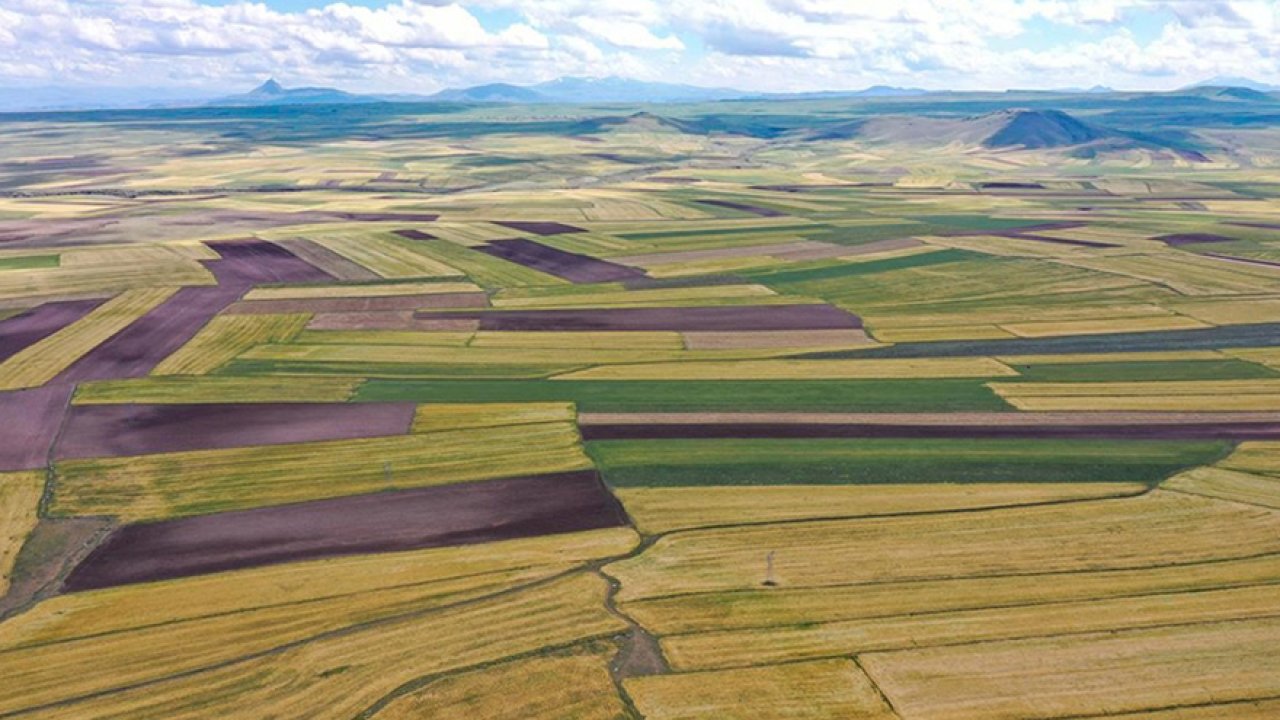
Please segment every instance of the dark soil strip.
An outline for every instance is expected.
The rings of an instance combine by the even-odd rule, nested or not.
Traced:
[[[1182,233],[1178,234],[1170,234],[1153,237],[1151,239],[1163,242],[1172,247],[1177,247],[1194,244],[1232,242],[1236,241],[1236,238],[1207,233]]]
[[[1280,267],[1280,262],[1231,256],[1215,253],[1203,253],[1205,256],[1227,261],[1264,267]]]
[[[416,229],[401,229],[393,232],[393,234],[406,239],[413,240],[432,240],[437,239],[436,236],[430,234]]]
[[[370,270],[310,240],[302,238],[281,240],[280,244],[305,262],[314,266],[342,281],[377,281],[383,278]]]
[[[703,199],[694,201],[700,204],[717,207],[735,210],[763,217],[785,217],[787,213],[774,209],[755,206],[747,204],[730,201],[713,199]]]
[[[1208,423],[1117,426],[1113,425],[998,425],[841,424],[749,423],[610,424],[584,425],[580,429],[585,440],[715,439],[864,438],[945,439],[1073,439],[1142,440],[1224,440],[1239,441],[1280,439],[1280,422],[1270,423]]]
[[[513,229],[522,232],[543,236],[548,236],[564,234],[583,233],[588,231],[586,229],[557,222],[531,221],[494,221],[494,224]]]
[[[569,473],[485,481],[330,499],[126,526],[118,530],[71,573],[63,588],[69,592],[325,557],[461,545],[621,526],[628,522],[621,504],[609,493],[594,470]]]
[[[822,304],[801,305],[661,308],[616,308],[573,310],[536,310],[524,311],[504,310],[480,312],[414,313],[417,319],[439,318],[480,320],[480,330],[513,331],[756,331],[859,328],[863,325],[858,317],[833,306]]]
[[[1002,232],[994,235],[1010,238],[1079,247],[1098,248],[1114,248],[1123,246],[1103,242],[1061,238],[1032,234],[1013,232]]]
[[[38,469],[47,465],[50,448],[57,434],[74,388],[69,385],[49,385],[44,387],[0,394],[0,471],[12,471]]]
[[[1046,187],[1039,183],[1013,182],[984,182],[979,184],[979,188],[985,190],[1042,190]]]
[[[167,300],[80,358],[55,378],[58,383],[140,377],[145,376],[164,359],[190,340],[213,316],[239,298],[246,288],[233,286],[182,288]]]
[[[415,403],[373,403],[364,405],[341,403],[305,404],[121,405],[93,405],[72,407],[55,451],[55,459],[114,457],[205,449],[218,449],[398,435],[409,432],[416,407]]]
[[[1089,223],[1076,221],[1061,221],[1018,227],[1010,229],[987,229],[965,230],[939,233],[944,236],[955,237],[978,236],[1003,236],[1025,234],[1029,233],[1033,234],[1042,232],[1066,230],[1086,227]]]
[[[202,263],[215,275],[220,286],[246,288],[261,284],[333,282],[335,277],[306,262],[285,248],[270,242],[254,239],[230,241],[212,241],[205,244],[220,255],[221,259]]]
[[[16,316],[0,321],[0,361],[6,360],[26,348],[80,319],[105,301],[101,299],[66,301],[46,303]]]
[[[1280,223],[1252,222],[1228,222],[1227,224],[1239,227],[1243,227],[1259,229],[1276,230],[1280,230]]]
[[[829,359],[844,358],[906,358],[995,356],[1197,350],[1249,347],[1264,347],[1280,345],[1280,322],[1198,329],[1134,333],[1123,333],[1045,338],[1024,338],[1001,340],[948,341],[921,343],[905,343],[859,351],[838,351],[806,354],[800,357]]]
[[[526,239],[518,238],[492,241],[475,249],[486,254],[556,276],[577,283],[595,283],[632,280],[646,276],[642,270],[605,261],[589,256],[567,252]]]
[[[384,312],[433,308],[480,308],[489,306],[485,293],[442,293],[375,297],[286,299],[242,301],[232,305],[226,310],[230,314],[329,313],[364,312]]]

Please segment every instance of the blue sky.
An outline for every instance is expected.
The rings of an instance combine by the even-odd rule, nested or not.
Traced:
[[[845,89],[884,84],[960,90],[1110,86],[1126,89],[1168,89],[1219,75],[1245,76],[1280,85],[1280,0],[342,0],[0,0],[0,86],[47,85],[176,88],[212,93],[247,88],[273,75],[286,84],[324,84],[362,91],[430,92],[444,87],[493,82],[533,83],[565,75],[629,77],[773,91]]]

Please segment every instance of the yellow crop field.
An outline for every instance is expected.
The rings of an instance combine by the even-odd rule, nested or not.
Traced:
[[[1167,480],[1160,486],[1165,489],[1269,507],[1280,510],[1280,478],[1230,470],[1218,467],[1204,467],[1190,470]]]
[[[639,538],[631,529],[617,528],[454,547],[330,558],[245,569],[160,582],[132,585],[54,596],[0,626],[0,648],[8,649],[56,644],[75,639],[124,632],[157,624],[168,624],[233,615],[247,611],[279,605],[300,606],[313,601],[328,600],[356,602],[361,594],[415,587],[425,593],[439,586],[441,598],[468,588],[496,585],[512,574],[533,570],[549,575],[597,559],[624,554],[638,544]]]
[[[915,616],[895,615],[880,618],[838,621],[663,637],[662,646],[673,667],[688,669],[732,667],[755,663],[785,662],[872,652],[1037,637],[1084,634],[1090,632],[1238,620],[1275,616],[1280,609],[1280,586],[1272,585],[1109,599],[1090,598],[1082,601],[935,613]]]
[[[164,679],[164,673],[144,687],[124,689],[63,704],[42,714],[53,719],[115,716],[135,718],[227,717],[248,706],[265,716],[322,718],[354,716],[408,681],[428,675],[475,666],[549,647],[569,645],[623,631],[627,626],[604,609],[605,582],[592,574],[579,574],[515,592],[456,606],[422,610],[407,609],[401,615],[294,645],[283,645],[247,659],[214,665],[203,671]],[[71,668],[59,691],[65,699],[77,697],[74,682],[85,678],[81,667]],[[11,700],[7,709],[19,709],[31,700]],[[40,673],[40,668],[27,663],[23,666]]]
[[[561,472],[592,467],[581,448],[576,427],[567,421],[364,439],[172,453],[130,457],[63,461],[56,465],[57,484],[49,510],[56,515],[112,515],[133,521],[199,514],[385,490],[429,486],[509,476]]]
[[[557,376],[557,379],[592,380],[795,380],[826,379],[967,378],[1017,376],[1016,371],[990,358],[925,358],[905,360],[766,360],[712,361],[680,364],[670,363],[639,364],[593,368]]]
[[[1185,315],[1216,325],[1229,325],[1271,322],[1280,322],[1280,299],[1272,297],[1251,297],[1246,299],[1211,300],[1172,304],[1171,308]]]
[[[486,404],[425,404],[418,407],[412,425],[412,432],[419,433],[557,422],[574,422],[576,415],[574,406],[570,403],[490,403]]]
[[[0,364],[0,390],[9,390],[42,385],[52,379],[98,345],[111,337],[162,303],[175,293],[177,289],[169,286],[126,291],[98,307],[82,318],[12,356]]]
[[[1020,410],[1031,411],[1134,411],[1183,412],[1268,411],[1280,410],[1280,381],[1265,379],[1249,380],[1142,382],[1070,383],[990,383],[992,390]]]
[[[624,686],[643,716],[651,720],[781,720],[795,718],[807,720],[893,720],[897,718],[866,674],[852,660],[843,659],[711,672],[687,673],[634,678],[625,681]]]
[[[1280,556],[1270,555],[1196,563],[1161,565],[1122,570],[1101,570],[995,575],[956,576],[937,579],[861,583],[808,587],[758,587],[650,598],[622,604],[628,615],[660,635],[695,640],[702,633],[731,637],[730,632],[763,628],[800,629],[847,621],[1020,607],[1147,596],[1170,596],[1210,589],[1280,586]]]
[[[775,552],[775,578],[782,587],[829,586],[845,583],[920,580],[969,575],[1137,568],[1156,563],[1189,563],[1280,551],[1280,515],[1270,510],[1177,493],[1154,492],[1142,497],[932,516],[820,521],[767,526],[698,530],[663,537],[644,555],[609,565],[607,571],[622,582],[621,601],[661,595],[755,587],[764,580],[767,553]]]
[[[550,349],[631,350],[683,350],[685,346],[679,332],[611,332],[607,331],[593,332],[526,332],[504,331],[480,331],[475,334],[468,346],[476,348],[497,348],[546,350]]]
[[[393,699],[372,716],[373,720],[420,720],[425,717],[446,720],[561,720],[569,718],[620,720],[629,716],[609,673],[608,664],[618,649],[609,643],[597,643],[527,659],[505,662],[489,667],[433,680],[424,687]]]
[[[21,300],[49,299],[84,296],[105,297],[119,293],[133,291],[142,292],[162,286],[205,286],[214,284],[214,277],[197,262],[178,259],[164,264],[128,264],[105,266],[97,265],[50,268],[0,273],[0,300]]]
[[[877,339],[883,342],[899,343],[904,342],[927,342],[953,340],[1004,339],[1016,337],[1012,332],[995,325],[985,325],[981,324],[971,325],[966,324],[928,327],[898,327],[891,325],[882,327],[878,321],[869,327]],[[893,320],[883,320],[891,323]]]
[[[734,331],[688,332],[682,333],[685,345],[692,350],[740,350],[773,349],[790,351],[851,349],[876,345],[862,329],[837,329],[835,330],[757,331],[743,332]]]
[[[362,381],[358,378],[313,376],[303,377],[281,377],[154,376],[137,379],[93,381],[80,384],[73,398],[73,405],[138,403],[163,404],[205,403],[302,402],[342,402],[350,399]]]
[[[304,330],[294,339],[297,343],[305,345],[324,344],[349,345],[416,345],[462,347],[470,344],[476,333],[473,332],[418,331],[402,330]]]
[[[1235,700],[1276,697],[1280,692],[1280,656],[1273,651],[1280,638],[1280,620],[1261,619],[1088,635],[923,649],[906,652],[863,655],[860,662],[904,717],[937,720],[987,720],[998,717],[1077,717],[1165,707],[1218,704]]]
[[[1162,253],[1158,254],[1083,259],[1075,257],[1060,261],[1079,267],[1131,277],[1167,286],[1182,294],[1197,296],[1272,293],[1280,291],[1280,268],[1267,268],[1227,262],[1186,253]]]
[[[184,346],[157,365],[151,375],[202,375],[213,371],[235,358],[239,354],[259,344],[289,341],[302,331],[311,318],[310,314],[291,314],[265,315],[220,315],[213,318]]]
[[[307,238],[386,278],[443,277],[461,277],[463,272],[434,258],[412,249],[380,234],[354,232],[341,234],[331,233],[307,233]]]
[[[481,288],[472,282],[417,282],[374,284],[353,284],[264,288],[256,288],[248,292],[243,299],[249,301],[290,300],[304,299],[386,297],[412,295],[461,293],[475,293],[482,292]]]
[[[0,473],[0,597],[4,596],[8,588],[10,575],[18,554],[28,535],[38,522],[38,509],[46,480],[44,471]]]
[[[1233,453],[1217,465],[1220,467],[1228,469],[1280,477],[1280,442],[1270,441],[1242,442]]]
[[[1121,318],[1110,319],[1045,322],[1027,322],[1002,324],[1001,328],[1022,337],[1040,337],[1135,332],[1149,332],[1167,330],[1182,330],[1212,327],[1204,322],[1185,316],[1170,314],[1163,314],[1147,317]]]
[[[1011,483],[977,484],[955,485],[787,486],[619,488],[616,492],[639,527],[646,533],[659,533],[676,529],[771,522],[828,517],[867,517],[915,512],[933,512],[1131,495],[1144,492],[1146,485],[1124,483],[1092,483],[1070,484]]]

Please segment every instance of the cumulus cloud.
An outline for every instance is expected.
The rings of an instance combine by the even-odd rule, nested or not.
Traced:
[[[842,88],[882,82],[963,89],[1110,83],[1125,87],[1170,86],[1216,74],[1250,75],[1280,83],[1280,0],[707,0],[393,0],[377,8],[321,0],[309,11],[274,10],[270,0],[237,0],[212,6],[203,0],[0,0],[0,81],[243,87],[271,73],[287,83],[346,83],[360,90],[428,91],[449,85],[497,81],[532,82],[562,75],[620,74],[767,90]]]

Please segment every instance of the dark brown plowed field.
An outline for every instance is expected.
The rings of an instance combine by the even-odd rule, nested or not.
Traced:
[[[437,239],[436,236],[430,234],[416,229],[402,229],[394,231],[394,234],[400,237],[411,240],[430,240]]]
[[[205,449],[214,449],[399,435],[409,432],[416,406],[412,403],[324,404],[274,404],[130,405],[93,405],[72,407],[55,450],[56,459],[128,456]]]
[[[331,313],[370,312],[388,312],[414,310],[421,308],[479,308],[488,306],[487,296],[483,293],[443,293],[439,294],[408,295],[379,297],[321,298],[240,301],[227,308],[228,314]]]
[[[1104,242],[1062,238],[1016,232],[1003,232],[995,235],[1012,238],[1054,244],[1070,246],[1093,248],[1113,248],[1122,246]]]
[[[43,468],[47,465],[50,448],[57,434],[74,388],[70,385],[49,385],[44,387],[0,394],[0,471],[11,471]]]
[[[421,319],[442,318],[479,320],[481,330],[514,331],[759,331],[862,328],[861,319],[829,304],[803,305],[663,308],[619,308],[576,310],[553,310],[462,312],[439,313],[417,312],[414,317]]]
[[[31,309],[19,315],[0,321],[0,361],[5,360],[26,348],[78,320],[103,303],[102,299],[54,302],[47,303]]]
[[[1237,239],[1229,237],[1208,233],[1179,233],[1177,234],[1170,234],[1153,237],[1152,239],[1163,242],[1168,245],[1174,247],[1196,244],[1211,243],[1233,242]]]
[[[537,221],[494,221],[494,224],[513,229],[522,232],[543,236],[588,232],[583,228],[557,222]]]
[[[580,429],[584,440],[653,439],[770,439],[825,438],[974,439],[1069,439],[1144,440],[1226,440],[1239,441],[1280,439],[1280,422],[1256,423],[1206,423],[1116,426],[1112,425],[1054,425],[1042,424],[986,426],[980,425],[865,424],[735,423],[642,424],[620,423],[583,424]]]
[[[645,277],[645,273],[637,269],[597,259],[589,256],[566,252],[523,238],[492,241],[474,248],[478,251],[577,283],[593,283],[619,281]]]
[[[326,214],[334,219],[361,222],[432,222],[438,219],[439,215],[430,213],[375,212],[327,212]]]
[[[207,261],[203,263],[217,278],[219,285],[244,288],[261,284],[331,282],[336,278],[306,262],[281,246],[257,239],[230,241],[212,241],[205,244],[221,256],[220,260]]]
[[[348,497],[126,526],[116,531],[70,574],[63,588],[71,592],[323,557],[450,546],[622,526],[628,522],[624,511],[593,470],[570,473],[486,481]]]
[[[700,204],[735,210],[748,213],[762,217],[785,217],[787,214],[776,209],[760,207],[732,201],[712,199],[702,199],[694,201]]]
[[[80,382],[92,380],[143,377],[165,358],[187,342],[215,315],[243,295],[244,286],[183,287],[167,300],[80,358],[55,378],[55,382]]]

